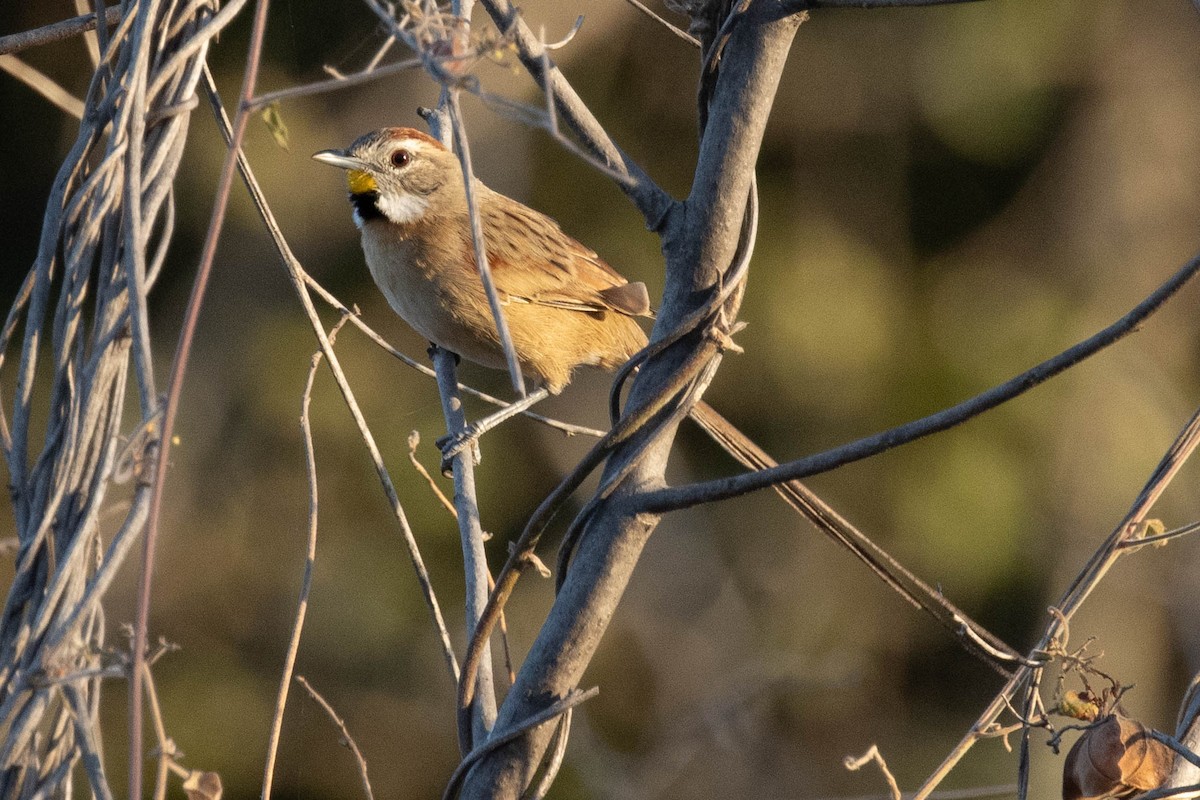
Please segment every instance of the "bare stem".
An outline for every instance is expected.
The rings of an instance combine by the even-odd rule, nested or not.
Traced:
[[[141,797],[142,732],[142,666],[145,656],[154,563],[171,441],[184,379],[199,317],[222,229],[237,162],[237,157],[248,119],[248,113],[240,108],[233,125],[231,141],[218,184],[213,210],[185,315],[169,382],[155,467],[139,585],[131,674],[130,703],[130,796],[136,800]],[[241,97],[243,101],[253,96],[264,39],[269,0],[257,0],[253,21]],[[245,0],[235,0],[223,9],[223,13],[235,13]]]
[[[1021,665],[993,699],[967,733],[926,780],[912,800],[927,800],[941,782],[979,740],[985,737],[999,716],[1012,707],[1013,699],[1046,659],[1046,652],[1063,634],[1070,620],[1119,557],[1125,553],[1121,545],[1136,533],[1154,505],[1200,442],[1200,411],[1197,411],[1177,436],[1137,497],[1126,515],[1095,552],[1054,607],[1054,612],[1040,639],[1028,655],[1029,664]]]
[[[1106,348],[1133,332],[1200,271],[1200,254],[1190,261],[1123,317],[1101,331],[1026,371],[974,397],[931,415],[824,452],[785,463],[777,467],[715,480],[658,490],[643,496],[641,509],[649,513],[662,513],[739,496],[787,481],[819,474],[961,424],[1022,394]]]
[[[89,13],[31,30],[0,37],[0,54],[14,53],[24,49],[51,43],[72,37],[96,28],[96,13]],[[118,4],[107,8],[104,15],[106,27],[116,24],[120,17],[121,9]]]
[[[464,565],[466,629],[468,641],[474,638],[487,603],[490,577],[484,547],[482,525],[476,495],[473,462],[473,448],[468,448],[451,459],[455,489],[454,497]],[[479,700],[458,717],[458,731],[461,751],[465,756],[478,743],[486,740],[495,722],[496,704],[490,646],[485,639],[478,670],[460,675],[460,694],[462,681],[471,681],[473,693]],[[465,416],[456,390],[455,355],[441,348],[431,347],[447,431],[451,437],[466,430]]]
[[[371,459],[390,507],[399,525],[403,540],[436,631],[450,678],[458,684],[459,670],[439,604],[413,532],[377,446],[326,333],[308,290],[305,271],[290,249],[243,152],[239,151],[237,164],[252,200],[270,235],[325,358]],[[206,69],[204,78],[217,122],[223,136],[229,141],[232,132],[210,74]]]
[[[308,693],[322,708],[338,728],[341,735],[341,739],[351,751],[357,764],[362,785],[367,800],[374,800],[373,791],[369,780],[366,761],[360,749],[351,735],[342,717],[338,715],[329,702],[302,676],[296,676],[296,681],[300,683]]]
[[[270,800],[276,759],[284,715],[298,651],[314,575],[318,526],[318,485],[310,414],[311,396],[316,374],[322,359],[322,354],[319,350],[313,354],[302,393],[300,423],[302,436],[309,498],[307,547],[298,603],[285,656],[275,708],[271,723],[264,769],[262,800]],[[327,336],[332,344],[348,317],[342,317]]]
[[[445,95],[462,171],[476,265],[489,303],[503,349],[513,387],[518,397],[526,397],[525,383],[498,293],[489,267],[479,202],[476,194],[478,186],[473,174],[469,144],[459,105],[457,89],[450,88]]]
[[[0,54],[0,69],[24,83],[59,108],[76,119],[82,119],[84,112],[83,103],[48,76],[13,55]]]

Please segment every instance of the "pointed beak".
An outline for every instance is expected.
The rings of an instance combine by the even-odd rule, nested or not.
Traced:
[[[315,153],[311,158],[325,164],[347,170],[368,171],[368,165],[360,159],[345,154],[345,151],[339,150],[326,150]]]

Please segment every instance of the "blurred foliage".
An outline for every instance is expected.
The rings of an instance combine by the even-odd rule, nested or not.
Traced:
[[[1123,313],[1195,251],[1200,198],[1200,19],[1183,0],[997,1],[919,10],[816,12],[799,33],[759,164],[764,217],[738,339],[746,354],[727,358],[709,399],[780,458],[795,457],[929,413],[978,392],[1077,341]],[[839,759],[877,742],[906,790],[913,788],[960,737],[1000,681],[765,493],[663,520],[586,681],[604,689],[580,714],[557,798],[814,797],[882,792],[876,775],[843,773]],[[249,202],[236,191],[184,398],[170,481],[152,632],[183,646],[155,670],[170,730],[192,766],[220,771],[231,798],[257,794],[270,712],[302,567],[307,506],[297,415],[313,340]],[[1193,287],[1126,342],[981,420],[812,481],[837,508],[1015,646],[1028,647],[1058,594],[1119,518],[1196,402],[1200,381]],[[322,373],[312,404],[322,508],[316,584],[298,668],[339,709],[367,756],[377,797],[436,797],[456,760],[451,688],[390,511],[332,382]],[[308,270],[408,353],[422,358],[425,345],[390,314],[364,269],[338,175],[306,157],[384,124],[418,124],[415,107],[437,102],[432,84],[408,74],[343,92],[281,103],[271,128],[256,121],[246,147],[287,236]],[[553,40],[585,13],[583,30],[559,55],[564,70],[619,142],[674,194],[686,195],[695,155],[695,53],[621,2],[525,2],[524,14]],[[1113,572],[1071,628],[1076,641],[1098,635],[1105,670],[1136,686],[1124,704],[1146,724],[1168,730],[1187,678],[1200,664],[1196,545],[1185,541],[1141,553]],[[492,186],[548,212],[627,275],[662,289],[658,242],[612,184],[539,133],[472,103],[467,112],[478,173]],[[338,348],[392,472],[461,648],[461,581],[456,528],[406,460],[408,432],[421,431],[420,459],[433,469],[441,416],[434,386],[345,329]],[[73,122],[9,77],[0,75],[4,144],[0,149],[0,296],[11,299],[36,249],[41,207],[73,134]],[[361,68],[384,40],[370,13],[357,3],[297,3],[272,5],[263,92]],[[532,508],[587,446],[519,419],[487,437],[479,482],[493,565]],[[223,151],[203,107],[196,111],[181,181],[178,241],[152,304],[159,370],[166,375]],[[345,797],[358,792],[352,761],[319,708],[295,691],[285,723],[276,797]],[[548,582],[527,578],[509,608],[511,645],[521,655],[553,595]],[[1011,782],[1016,758],[992,741],[979,745],[951,780],[954,786]],[[735,467],[693,430],[684,429],[672,480],[726,475]],[[89,69],[80,41],[68,41],[23,55],[80,95]],[[548,410],[584,424],[604,424],[604,377],[586,375]],[[73,14],[66,0],[0,5],[0,32],[23,30]],[[237,93],[248,19],[241,20],[212,56],[226,99]],[[486,89],[540,105],[527,76],[510,62],[480,68]],[[1190,467],[1155,513],[1173,526],[1197,517]],[[123,688],[114,682],[106,696],[110,764],[122,764]],[[1062,759],[1036,749],[1034,797],[1053,796]],[[111,623],[132,617],[129,581],[111,594]],[[504,395],[505,377],[465,365],[464,378]],[[271,138],[286,126],[290,150]]]

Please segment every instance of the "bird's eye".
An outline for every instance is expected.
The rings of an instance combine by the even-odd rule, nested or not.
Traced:
[[[402,168],[408,165],[411,159],[411,155],[409,151],[405,149],[398,149],[391,154],[390,160],[392,165],[397,168]]]

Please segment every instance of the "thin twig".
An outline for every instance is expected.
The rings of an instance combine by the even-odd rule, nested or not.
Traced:
[[[784,501],[826,535],[861,561],[887,585],[907,602],[928,614],[940,625],[953,634],[966,651],[980,658],[990,666],[1006,668],[1021,659],[1018,653],[952,603],[941,590],[929,585],[851,523],[800,481],[790,481],[773,487]],[[769,468],[777,463],[770,455],[705,402],[701,401],[691,411],[691,419],[716,443],[742,465],[751,469]]]
[[[237,156],[248,122],[248,112],[239,109],[232,127],[231,141],[219,180],[211,218],[185,315],[168,386],[162,429],[153,476],[153,486],[143,550],[143,561],[140,577],[132,660],[130,718],[130,797],[141,797],[142,734],[141,727],[141,666],[144,661],[154,563],[170,447],[184,378],[223,223],[237,164]],[[269,0],[256,0],[244,77],[240,98],[243,102],[253,96],[264,40]],[[221,13],[237,13],[245,0],[235,0],[223,8]]]
[[[90,13],[27,31],[0,37],[0,54],[14,53],[24,49],[60,41],[96,28],[96,13]],[[120,18],[121,9],[118,4],[105,9],[105,27],[115,25]]]
[[[875,763],[881,771],[889,788],[890,797],[894,800],[901,800],[902,794],[894,776],[891,772],[877,746],[874,744],[860,757],[847,756],[843,761],[843,767],[849,771],[856,771],[869,763]]]
[[[436,374],[432,368],[419,362],[396,349],[361,319],[358,314],[350,310],[297,264],[295,268],[299,269],[304,284],[329,305],[343,314],[351,315],[350,323],[363,333],[374,343],[397,360],[428,377],[436,379]],[[527,408],[520,415],[557,430],[569,436],[578,435],[600,438],[605,435],[605,431],[577,425],[541,415]],[[512,403],[483,392],[475,388],[460,382],[457,389],[503,409],[509,407]]]
[[[625,177],[617,183],[642,213],[651,230],[660,230],[668,213],[676,205],[671,196],[653,182],[640,166],[619,149],[558,68],[551,63],[547,71],[543,58],[544,46],[522,18],[510,0],[479,0],[498,28],[511,37],[520,59],[533,78],[544,91],[553,96],[557,109],[588,151],[601,162]]]
[[[642,497],[640,510],[656,514],[735,497],[789,480],[804,478],[873,456],[895,447],[958,425],[1022,394],[1117,342],[1135,330],[1200,271],[1200,255],[1191,260],[1122,318],[1090,337],[1028,370],[963,402],[928,416],[821,453],[782,464],[778,467],[735,476],[649,492]]]
[[[1160,544],[1173,539],[1200,532],[1200,522],[1194,522],[1162,533],[1129,540],[1121,542],[1119,546],[1122,549],[1139,548],[1143,546]]]
[[[239,150],[237,164],[252,200],[264,223],[317,339],[338,387],[364,442],[393,514],[399,525],[403,540],[436,631],[449,675],[456,685],[459,679],[459,668],[437,598],[414,535],[380,452],[337,357],[332,348],[304,280],[306,273],[287,243],[244,153]],[[210,72],[206,69],[204,75],[205,86],[213,105],[214,113],[223,136],[229,142],[231,130]]]
[[[310,414],[311,396],[316,374],[323,355],[319,349],[312,355],[302,394],[300,421],[309,499],[306,553],[297,608],[291,630],[274,711],[271,722],[264,769],[262,800],[270,800],[274,775],[274,770],[282,728],[283,719],[305,619],[314,575],[318,529],[318,485]],[[331,344],[335,341],[337,334],[348,318],[344,315],[329,332],[328,337]]]
[[[414,429],[408,436],[408,454],[410,462],[416,470],[425,480],[436,498],[449,512],[457,520],[457,512],[453,504],[446,496],[425,467],[420,462],[416,456],[416,450],[420,441],[420,433]]]
[[[659,15],[639,0],[626,0],[626,2],[668,30],[677,37],[697,48],[701,47],[701,43],[698,39]]]
[[[1146,518],[1155,503],[1200,442],[1200,411],[1196,411],[1175,439],[1122,520],[1096,551],[1070,585],[1059,602],[1053,606],[1054,612],[1039,641],[1029,652],[1029,659],[1034,662],[1058,640],[1064,627],[1123,552],[1120,547]],[[986,733],[1010,704],[1012,699],[1031,677],[1032,669],[1022,664],[988,705],[968,732],[927,779],[912,800],[926,800],[948,774]]]
[[[446,95],[447,104],[462,172],[476,265],[492,314],[503,350],[514,389],[519,398],[527,394],[521,368],[502,308],[502,304],[490,270],[479,202],[476,193],[477,186],[473,173],[469,144],[459,105],[457,89],[450,88]]]
[[[56,106],[76,119],[83,119],[84,104],[51,78],[14,55],[0,54],[0,69],[22,82]]]
[[[280,90],[259,95],[246,102],[247,109],[256,110],[275,102],[340,90],[406,71],[421,66],[422,60],[414,58],[381,67],[365,69],[359,72],[326,80]]]
[[[154,798],[158,800],[165,798],[170,765],[176,754],[174,743],[167,734],[156,689],[148,663],[143,663],[143,684],[146,694],[148,710],[157,742],[158,764],[156,771]]]
[[[567,709],[558,722],[553,738],[553,745],[549,750],[538,786],[530,793],[530,800],[544,800],[558,775],[565,758],[573,713],[573,709]]]
[[[90,31],[85,31],[82,36],[90,60],[94,69],[100,65],[101,54],[97,35]],[[93,0],[73,0],[76,13],[81,16],[96,15],[97,9]]]
[[[295,680],[302,685],[309,694],[322,708],[338,728],[341,735],[341,741],[352,753],[357,764],[362,785],[367,800],[375,800],[369,779],[366,760],[350,733],[344,721],[336,712],[328,701],[312,687],[305,677],[297,675]]]

